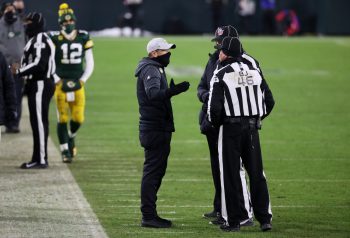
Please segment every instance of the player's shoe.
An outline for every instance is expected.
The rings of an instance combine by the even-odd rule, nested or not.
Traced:
[[[68,141],[68,143],[69,151],[72,157],[75,157],[77,154],[77,149],[75,145],[75,141],[74,137],[70,137]]]
[[[63,163],[71,163],[72,161],[72,157],[69,151],[68,150],[64,150],[61,155],[62,155],[62,159]]]

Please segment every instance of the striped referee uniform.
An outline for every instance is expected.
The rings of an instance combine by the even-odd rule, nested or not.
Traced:
[[[55,71],[55,48],[53,43],[47,34],[43,32],[41,32],[29,40],[24,49],[24,55],[21,63],[21,67],[17,72],[19,76],[23,76],[26,82],[25,90],[27,94],[30,117],[30,121],[33,133],[33,154],[30,162],[22,165],[21,167],[24,168],[38,167],[40,165],[47,166],[47,150],[48,128],[48,116],[49,104],[54,92],[55,85],[52,76]]]
[[[271,222],[272,216],[268,190],[265,176],[263,170],[262,159],[258,129],[260,120],[266,117],[271,111],[274,105],[274,100],[271,92],[264,78],[260,68],[258,62],[244,52],[239,58],[230,58],[220,63],[212,79],[209,97],[208,108],[208,120],[216,126],[220,127],[219,134],[218,144],[222,197],[222,216],[226,221],[228,226],[234,226],[239,227],[240,218],[239,205],[239,193],[242,189],[242,177],[240,176],[241,158],[244,166],[249,176],[251,199],[254,213],[256,218],[262,225]]]

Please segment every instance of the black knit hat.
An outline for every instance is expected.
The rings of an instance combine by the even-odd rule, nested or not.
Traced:
[[[223,39],[228,36],[232,37],[236,37],[238,38],[239,36],[237,31],[233,26],[229,25],[227,26],[218,27],[215,33],[215,37],[210,41],[213,41],[222,42]]]
[[[241,43],[237,37],[225,37],[222,42],[222,44],[220,48],[223,52],[225,55],[230,56],[235,58],[241,56],[243,52]]]
[[[31,37],[39,33],[44,31],[45,21],[42,14],[40,13],[35,12],[31,12],[26,16],[25,21],[30,21],[30,23],[26,25],[26,34],[30,37]]]

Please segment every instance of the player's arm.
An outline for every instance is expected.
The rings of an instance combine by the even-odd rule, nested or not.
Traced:
[[[89,40],[89,36],[87,34],[88,39],[84,46],[85,54],[85,69],[83,74],[80,79],[80,83],[81,82],[85,84],[86,82],[91,76],[93,72],[94,68],[94,60],[92,48],[93,48],[93,42],[90,38]]]

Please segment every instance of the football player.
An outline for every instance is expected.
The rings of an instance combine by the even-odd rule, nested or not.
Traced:
[[[61,30],[58,32],[51,32],[51,37],[56,47],[55,61],[57,66],[55,78],[56,87],[55,98],[58,114],[58,119],[57,130],[63,162],[67,163],[71,163],[73,158],[77,152],[74,140],[80,127],[84,121],[85,99],[85,92],[84,85],[92,74],[94,67],[94,62],[92,49],[93,45],[93,41],[91,40],[87,31],[80,30],[76,29],[76,18],[73,10],[65,3],[60,5],[58,14],[59,16],[58,20]]]

